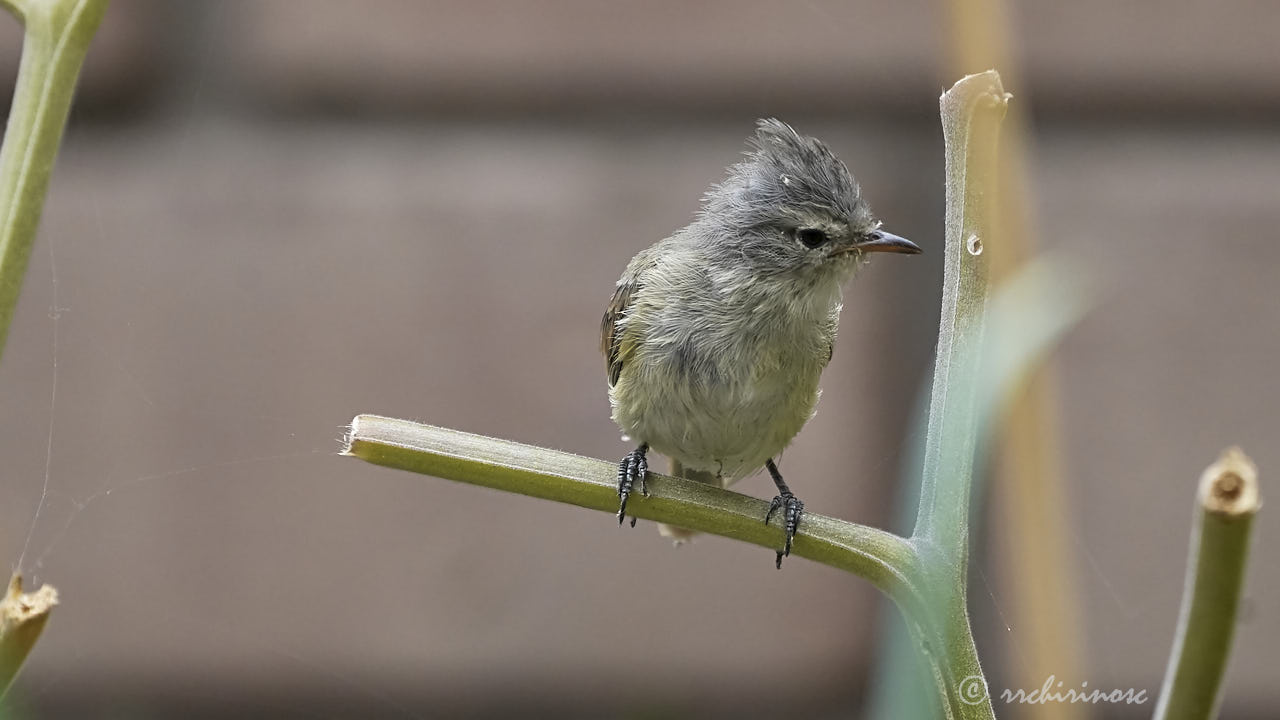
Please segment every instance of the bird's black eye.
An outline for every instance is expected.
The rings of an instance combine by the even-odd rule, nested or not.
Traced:
[[[828,238],[827,234],[822,230],[814,228],[800,228],[795,231],[795,236],[798,241],[808,248],[813,249],[818,247],[827,242]]]

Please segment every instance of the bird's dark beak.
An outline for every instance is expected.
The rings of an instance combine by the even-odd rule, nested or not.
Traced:
[[[912,242],[906,239],[881,230],[876,230],[867,234],[864,239],[854,243],[852,247],[864,253],[871,252],[885,252],[907,254],[919,254],[923,252],[921,248]]]

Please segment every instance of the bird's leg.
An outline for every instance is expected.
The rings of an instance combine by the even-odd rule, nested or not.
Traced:
[[[784,548],[777,552],[776,567],[780,569],[783,557],[789,556],[795,534],[797,530],[804,507],[804,503],[794,496],[784,481],[773,460],[766,460],[766,466],[780,494],[772,500],[764,522],[768,524],[773,514],[779,509],[783,509],[783,526],[785,534]]]
[[[618,478],[618,494],[620,498],[620,506],[617,514],[619,525],[623,522],[627,503],[634,484],[638,479],[642,495],[648,496],[647,485],[647,472],[648,468],[646,454],[649,448],[648,443],[643,443],[619,462]],[[631,527],[635,527],[636,519],[632,516]]]

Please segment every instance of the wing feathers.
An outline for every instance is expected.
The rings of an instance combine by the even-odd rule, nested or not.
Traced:
[[[605,358],[610,386],[616,385],[622,369],[623,359],[621,350],[622,342],[620,323],[626,316],[634,294],[638,286],[633,282],[620,282],[616,288],[602,319],[601,336],[601,350]]]

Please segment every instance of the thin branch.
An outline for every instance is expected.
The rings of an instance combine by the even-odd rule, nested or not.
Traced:
[[[413,422],[362,414],[353,420],[343,453],[372,463],[616,514],[617,504],[617,464],[548,449]],[[649,497],[636,493],[628,505],[628,515],[756,544],[773,550],[783,542],[780,527],[762,523],[769,503],[724,489],[652,472],[648,476]],[[914,552],[904,539],[888,532],[808,512],[793,545],[793,554],[864,576],[895,599],[909,594],[909,583],[902,569],[914,566]]]
[[[18,15],[25,27],[22,55],[11,109],[0,155],[0,352],[4,344],[38,226],[49,181],[83,59],[107,6],[106,0],[52,0],[42,3],[5,1],[5,8]]]
[[[1256,466],[1240,449],[1232,447],[1225,451],[1219,459],[1204,472],[1199,485],[1182,606],[1173,649],[1154,717],[1158,720],[1189,720],[1215,717],[1221,700],[1221,685],[1235,632],[1235,621],[1247,563],[1252,521],[1261,505]]]
[[[40,635],[52,609],[58,602],[56,589],[46,584],[34,593],[26,594],[22,593],[22,580],[20,575],[13,574],[6,595],[0,602],[0,697],[4,696]]]

